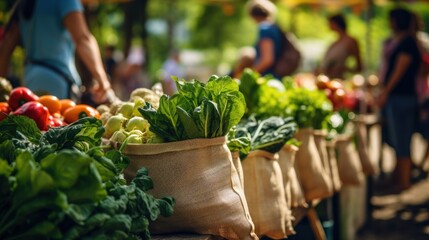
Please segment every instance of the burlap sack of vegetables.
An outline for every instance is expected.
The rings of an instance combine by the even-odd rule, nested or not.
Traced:
[[[243,170],[240,157],[240,153],[237,151],[233,151],[235,152],[231,152],[232,160],[233,164],[235,167],[237,171],[241,186],[242,189],[244,186],[244,179]]]
[[[290,145],[285,145],[279,152],[279,164],[281,168],[282,172],[285,189],[285,194],[287,203],[289,208],[304,207],[308,206],[305,200],[302,190],[301,186],[297,177],[295,167],[294,168],[295,161],[295,157],[297,150],[298,152],[298,147]]]
[[[363,174],[361,162],[360,162],[358,153],[355,147],[350,135],[345,134],[337,137],[336,140],[336,146],[338,153],[338,162],[339,176],[341,181],[343,185],[353,186],[358,186],[362,184],[364,179],[364,174]]]
[[[377,175],[379,171],[377,165],[373,163],[370,159],[367,146],[368,146],[366,124],[363,116],[357,116],[354,122],[355,131],[355,135],[357,138],[357,146],[359,157],[362,167],[363,173],[367,175]]]
[[[331,140],[326,143],[330,169],[332,185],[333,185],[333,190],[336,192],[340,191],[341,187],[341,181],[339,176],[339,172],[336,154],[336,144],[335,140]]]
[[[313,130],[309,128],[302,128],[298,130],[295,136],[296,139],[302,143],[302,144],[296,154],[295,169],[296,167],[298,178],[303,188],[305,198],[308,201],[330,197],[333,193],[331,183],[329,180],[329,177],[323,167],[321,159],[316,147],[313,134]]]
[[[254,226],[250,217],[247,204],[236,169],[232,163],[231,154],[226,145],[226,137],[220,137],[211,139],[197,139],[158,144],[130,144],[122,151],[130,158],[131,163],[124,173],[126,179],[132,179],[139,168],[143,166],[147,168],[155,184],[155,188],[149,192],[155,196],[171,196],[175,198],[176,202],[173,216],[166,218],[160,218],[155,222],[151,224],[151,233],[156,234],[162,234],[180,232],[186,232],[217,235],[229,239],[257,239],[254,230]]]
[[[326,143],[327,131],[323,130],[314,130],[313,132],[315,144],[320,157],[322,161],[323,167],[328,176],[329,181],[330,181],[329,185],[332,187],[332,191],[334,191],[334,186],[333,186],[331,169],[330,165],[329,160]]]
[[[255,231],[258,236],[266,236],[275,239],[287,238],[286,226],[287,218],[290,213],[286,202],[282,174],[278,161],[278,154],[273,154],[266,151],[256,150],[251,152],[242,162],[244,177],[244,190],[251,216],[255,226]]]

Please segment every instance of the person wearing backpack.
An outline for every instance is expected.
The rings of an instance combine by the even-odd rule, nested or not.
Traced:
[[[281,34],[278,30],[278,28],[274,21],[276,12],[277,10],[274,4],[267,0],[251,0],[248,5],[248,10],[249,14],[252,18],[258,25],[258,38],[255,45],[256,54],[252,69],[258,72],[262,75],[270,74],[277,77],[274,71],[275,62],[279,59],[281,51]]]

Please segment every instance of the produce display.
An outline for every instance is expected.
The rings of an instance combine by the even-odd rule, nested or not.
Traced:
[[[117,150],[104,151],[100,144],[104,129],[100,120],[90,117],[82,118],[69,125],[52,128],[43,133],[39,130],[34,121],[26,117],[12,115],[0,122],[0,239],[150,239],[149,226],[150,222],[156,220],[159,215],[168,216],[173,213],[174,198],[168,197],[157,199],[146,193],[154,185],[145,168],[141,168],[130,184],[126,185],[122,173],[129,163],[129,159]]]
[[[359,103],[359,94],[351,84],[323,76],[299,75],[278,80],[269,75],[265,76],[246,68],[239,79],[213,75],[206,81],[173,79],[179,92],[169,97],[154,89],[138,88],[131,93],[128,101],[118,101],[108,105],[101,105],[96,108],[50,95],[38,96],[25,87],[11,88],[0,79],[0,207],[0,239],[151,239],[149,225],[160,216],[171,216],[175,205],[177,215],[170,218],[162,218],[153,224],[151,229],[165,229],[157,233],[168,233],[180,231],[185,227],[192,232],[195,214],[189,214],[188,197],[194,200],[198,191],[192,190],[195,179],[182,186],[176,180],[184,178],[180,169],[200,167],[193,176],[201,183],[209,179],[211,184],[202,184],[199,202],[203,202],[209,193],[218,198],[222,205],[226,189],[236,198],[236,207],[244,224],[238,224],[233,232],[255,237],[245,202],[244,187],[262,189],[258,184],[263,183],[272,184],[274,180],[264,177],[249,182],[249,175],[239,171],[241,187],[232,189],[230,179],[236,179],[230,166],[239,170],[240,161],[257,156],[259,170],[267,170],[266,177],[274,173],[274,168],[264,168],[262,164],[273,164],[279,153],[286,145],[303,146],[293,151],[305,150],[310,144],[298,136],[299,131],[311,137],[315,129],[330,133],[330,138],[344,133],[353,117]],[[233,225],[229,218],[219,214],[220,228]],[[217,226],[209,220],[202,230],[212,225],[216,228],[211,234],[218,234]],[[217,168],[222,169],[223,179],[219,179],[219,174],[208,174]],[[304,166],[301,171],[308,173],[311,165],[301,161]],[[183,219],[165,227],[160,225],[175,219]],[[202,144],[198,149],[189,148],[189,143]],[[276,167],[277,178],[281,179],[281,167]],[[307,180],[312,181],[317,177],[311,173]],[[239,164],[230,161],[235,155]],[[284,186],[276,189],[290,191]],[[212,186],[216,189],[206,189],[206,185]],[[204,141],[213,141],[210,146]],[[108,147],[101,143],[110,142]],[[218,149],[215,154],[211,149]],[[279,195],[285,197],[287,192]],[[202,156],[208,159],[201,161]],[[246,162],[248,168],[251,161]]]
[[[21,115],[26,116],[34,120],[39,129],[45,131],[50,128],[62,126],[73,123],[74,122],[81,118],[88,117],[100,118],[99,112],[91,106],[84,104],[80,104],[76,105],[76,103],[69,99],[59,99],[52,95],[37,96],[29,89],[25,87],[19,87],[12,89],[6,97],[7,101],[0,102],[0,121],[4,119],[9,115]]]

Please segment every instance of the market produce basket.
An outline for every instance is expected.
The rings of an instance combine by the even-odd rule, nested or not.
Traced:
[[[226,137],[220,137],[211,139],[197,139],[158,144],[128,144],[122,152],[131,159],[131,163],[124,173],[127,180],[133,178],[137,170],[143,166],[147,168],[156,186],[149,192],[155,196],[171,196],[175,198],[176,202],[174,215],[168,218],[161,218],[151,225],[151,232],[155,234],[162,234],[182,232],[217,235],[229,239],[258,239],[254,233],[254,227],[249,213],[247,204],[237,171],[232,162],[231,154],[226,145]]]
[[[288,230],[290,231],[291,223],[291,212],[287,205],[282,173],[278,161],[279,155],[260,150],[251,151],[243,161],[244,185],[244,189],[250,212],[253,221],[255,225],[255,231],[258,236],[266,236],[275,239],[287,238],[287,232],[286,225],[290,226]]]

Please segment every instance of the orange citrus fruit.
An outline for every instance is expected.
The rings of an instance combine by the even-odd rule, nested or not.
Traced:
[[[51,95],[44,95],[38,98],[40,99],[36,100],[43,105],[47,108],[48,108],[50,114],[52,114],[59,113],[61,109],[61,103],[59,99],[55,96]]]
[[[64,114],[65,111],[70,108],[76,106],[76,104],[73,100],[69,99],[62,99],[60,100],[61,106],[61,114]]]

